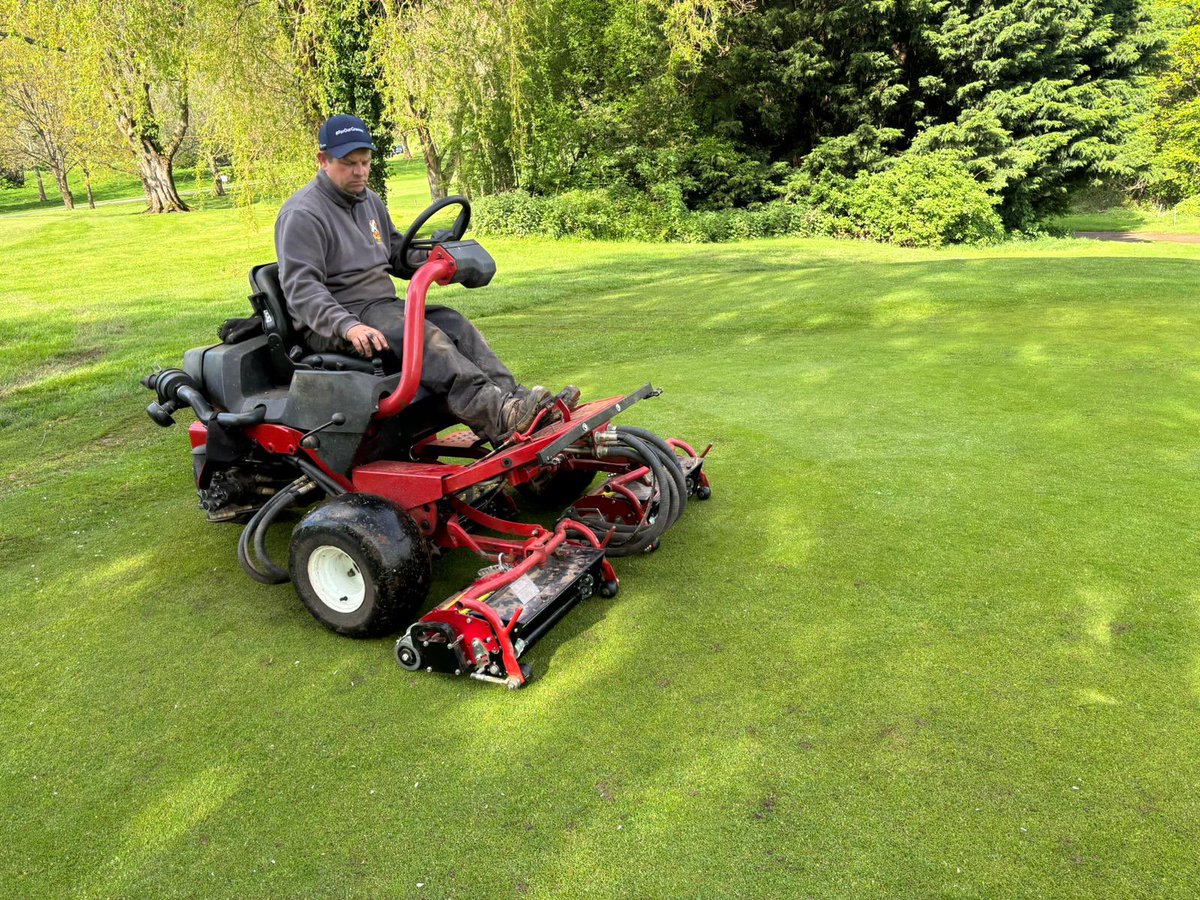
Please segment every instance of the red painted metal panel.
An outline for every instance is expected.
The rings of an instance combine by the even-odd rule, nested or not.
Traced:
[[[245,434],[269,452],[288,455],[294,455],[299,448],[302,432],[281,425],[269,424],[261,424],[246,428]]]
[[[205,446],[207,442],[207,429],[205,425],[198,421],[193,421],[189,426],[188,431],[191,449],[195,449],[201,446]]]
[[[385,497],[392,500],[408,510],[438,501],[446,495],[445,480],[454,473],[460,471],[462,467],[444,464],[391,461],[378,461],[357,468],[351,473],[355,490]]]

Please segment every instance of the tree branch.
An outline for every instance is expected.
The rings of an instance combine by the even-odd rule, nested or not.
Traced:
[[[51,45],[24,34],[4,30],[0,28],[0,39],[14,38],[23,41],[32,46],[47,50],[65,54],[67,52],[64,48]]]

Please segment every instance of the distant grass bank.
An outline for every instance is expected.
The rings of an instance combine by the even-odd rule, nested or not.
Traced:
[[[42,176],[47,199],[43,202],[39,198],[35,173],[29,170],[24,186],[0,188],[0,215],[18,212],[45,209],[63,209],[62,199],[51,172],[43,171]],[[141,196],[141,183],[135,175],[104,168],[92,173],[93,196],[97,202]],[[77,208],[87,208],[87,198],[84,175],[75,168],[68,176],[68,183],[72,191]]]
[[[1200,234],[1200,216],[1168,210],[1161,212],[1130,207],[1116,207],[1107,210],[1079,212],[1056,218],[1050,224],[1054,227],[1068,233],[1081,232],[1103,232],[1108,231],[1174,234]]]
[[[42,173],[47,198],[44,202],[39,199],[35,174],[30,170],[22,187],[0,187],[0,215],[41,211],[66,211],[52,175],[46,171]],[[103,168],[92,174],[93,197],[98,204],[119,200],[137,200],[143,197],[141,182],[134,174]],[[400,203],[406,206],[411,196],[429,196],[424,180],[424,165],[418,160],[389,159],[388,169],[391,187],[399,192]],[[183,168],[175,170],[176,189],[188,195],[199,192],[202,196],[188,203],[200,206],[229,205],[229,198],[215,198],[211,180],[206,173],[198,179],[194,170]],[[85,181],[82,173],[77,167],[67,176],[78,211],[88,210]],[[238,189],[235,181],[228,184],[230,192]]]

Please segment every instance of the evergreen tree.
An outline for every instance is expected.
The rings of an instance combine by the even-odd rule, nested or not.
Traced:
[[[716,133],[726,133],[748,152],[842,176],[877,167],[902,150],[958,149],[981,180],[1000,196],[1006,224],[1016,227],[1063,206],[1072,186],[1110,171],[1136,102],[1135,79],[1152,61],[1157,47],[1141,0],[912,0],[836,4],[818,0],[763,0],[760,11],[731,21],[727,54],[713,54],[699,76],[695,97],[697,117]]]

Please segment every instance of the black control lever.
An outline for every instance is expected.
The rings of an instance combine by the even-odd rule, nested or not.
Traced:
[[[149,417],[157,424],[162,427],[169,427],[175,424],[173,414],[178,408],[177,403],[168,401],[161,404],[157,402],[153,402],[149,404],[146,410]]]
[[[331,417],[330,421],[304,434],[301,438],[300,445],[306,449],[314,449],[319,445],[317,441],[310,439],[319,432],[333,426],[340,426],[346,423],[346,418],[344,414],[338,413],[334,413]]]

